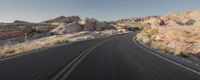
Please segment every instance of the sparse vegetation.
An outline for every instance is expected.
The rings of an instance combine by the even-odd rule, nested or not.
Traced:
[[[149,44],[151,42],[149,37],[148,37],[147,33],[141,32],[142,33],[138,33],[136,37],[138,38],[136,39],[146,44]]]
[[[6,46],[0,48],[0,53],[1,57],[7,55],[15,54],[17,53],[30,51],[32,50],[41,48],[46,47],[53,46],[59,44],[60,44],[68,42],[69,39],[72,38],[79,36],[83,36],[88,34],[89,33],[84,33],[80,32],[82,33],[71,34],[59,35],[50,36],[50,37],[43,38],[36,40],[26,42],[14,45]]]
[[[184,55],[183,52],[183,51],[176,49],[174,53],[175,56],[180,56]]]
[[[152,37],[153,39],[156,33],[157,35],[158,29],[157,27],[146,27],[139,33],[138,33],[136,37],[137,37],[137,40],[142,41],[142,42],[147,44],[151,44]]]
[[[146,26],[140,23],[118,23],[117,26],[123,28],[123,29],[132,30],[141,30]]]
[[[56,45],[65,43],[70,42],[82,40],[92,39],[100,37],[106,37],[112,35],[118,34],[122,32],[117,32],[119,31],[112,29],[114,30],[109,30],[101,31],[101,33],[95,32],[97,33],[93,32],[83,32],[68,34],[59,35],[55,35],[34,40],[21,43],[13,45],[9,45],[0,47],[0,57],[4,57],[6,56],[15,54],[23,52],[27,52],[33,50],[42,48],[47,47],[54,46]]]

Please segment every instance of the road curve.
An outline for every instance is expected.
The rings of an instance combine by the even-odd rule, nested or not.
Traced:
[[[28,54],[9,59],[0,61],[0,80],[49,80],[53,79],[74,80],[200,80],[200,75],[189,70],[167,61],[156,56],[152,54],[137,46],[132,40],[133,34],[127,34],[125,35],[113,36],[108,38],[104,38],[95,40],[83,41],[60,46],[42,50],[35,51]],[[55,78],[56,75],[60,78]]]

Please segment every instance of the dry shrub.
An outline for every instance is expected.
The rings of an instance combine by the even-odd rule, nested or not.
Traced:
[[[138,33],[136,37],[137,39],[137,40],[141,41],[146,44],[150,43],[151,41],[149,37],[148,38],[147,33],[143,32],[139,33]]]

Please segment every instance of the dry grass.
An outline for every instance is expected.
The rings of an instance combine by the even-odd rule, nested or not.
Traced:
[[[140,41],[146,44],[150,43],[151,42],[149,37],[148,37],[146,33],[140,32],[142,33],[138,33],[136,37],[138,41]]]
[[[156,37],[154,35],[158,33],[158,28],[156,27],[145,27],[141,32],[136,35],[137,40],[144,42],[142,43],[150,44],[153,37],[154,38]]]
[[[122,28],[125,29],[131,30],[134,29],[141,30],[146,26],[140,23],[118,23],[117,26]]]
[[[48,37],[42,38],[37,40],[31,41],[26,42],[14,45],[12,45],[0,47],[0,57],[3,57],[9,55],[16,54],[18,53],[25,52],[41,48],[46,47],[48,47],[53,46],[58,44],[67,43],[70,38],[72,38],[88,34],[89,33],[85,33],[83,32],[81,33],[70,34],[60,35],[56,35]]]
[[[47,47],[54,46],[56,45],[65,43],[70,42],[78,41],[83,40],[92,39],[100,37],[108,37],[106,36],[117,34],[121,32],[109,31],[109,30],[107,31],[103,31],[100,33],[97,32],[96,34],[91,32],[82,32],[70,34],[58,35],[56,35],[52,36],[39,39],[35,40],[22,43],[16,44],[17,45],[12,45],[0,47],[0,57],[3,57],[11,55],[29,51],[42,48]]]

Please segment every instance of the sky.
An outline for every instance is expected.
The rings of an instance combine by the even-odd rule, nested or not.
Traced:
[[[115,20],[123,18],[139,17],[143,16],[156,15],[161,15],[174,12],[187,11],[196,10],[200,10],[200,0],[0,0],[0,22],[12,22],[15,20],[21,20],[35,22],[40,22],[45,20],[54,18],[62,15],[65,16],[69,16],[76,15],[81,17],[82,18],[89,17],[93,17],[99,20],[107,20],[105,21]]]

